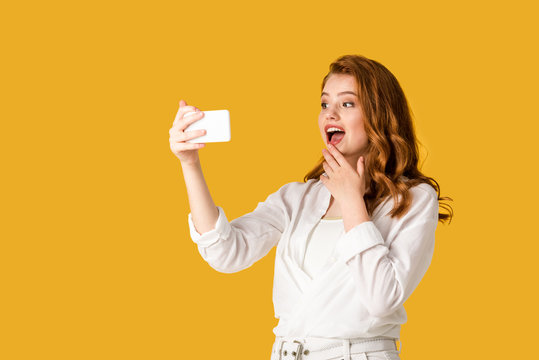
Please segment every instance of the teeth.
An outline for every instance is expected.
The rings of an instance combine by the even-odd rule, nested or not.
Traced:
[[[344,132],[343,130],[333,127],[332,127],[328,129],[327,132],[331,132],[329,133],[336,132]]]

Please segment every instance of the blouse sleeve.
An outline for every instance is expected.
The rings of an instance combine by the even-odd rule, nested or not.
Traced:
[[[278,190],[271,194],[252,211],[229,222],[222,207],[217,206],[219,213],[214,229],[202,234],[198,233],[192,220],[192,214],[188,213],[188,221],[191,239],[197,244],[198,250],[203,258],[211,267],[220,272],[227,273],[237,272],[247,268],[263,257],[278,243],[285,228],[289,222],[289,217],[285,205],[285,199],[287,183]]]
[[[434,250],[435,231],[438,221],[438,203],[436,191],[429,185],[429,190],[419,185],[414,187],[412,204],[407,214],[397,221],[385,241],[375,224],[371,221],[364,222],[351,229],[346,233],[338,244],[337,249],[339,258],[346,263],[350,270],[360,293],[363,304],[373,316],[383,317],[392,313],[404,304],[417,286],[430,265]]]

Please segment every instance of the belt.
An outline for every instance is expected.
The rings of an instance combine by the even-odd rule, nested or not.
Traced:
[[[277,336],[273,346],[272,360],[326,360],[335,358],[337,360],[350,360],[350,355],[374,351],[378,351],[397,350],[396,341],[401,339],[382,336],[367,338],[335,339],[310,337],[304,338],[290,338]]]

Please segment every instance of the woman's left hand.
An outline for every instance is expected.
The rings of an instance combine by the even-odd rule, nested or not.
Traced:
[[[357,169],[353,168],[338,149],[329,143],[328,146],[329,152],[326,148],[322,150],[325,160],[322,165],[328,177],[321,175],[319,180],[328,188],[338,204],[345,204],[347,200],[362,200],[365,193],[364,160],[362,155],[358,160],[357,165]]]

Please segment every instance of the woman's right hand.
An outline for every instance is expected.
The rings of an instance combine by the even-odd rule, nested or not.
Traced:
[[[205,143],[190,143],[186,141],[206,134],[206,130],[202,129],[184,132],[184,130],[192,123],[201,119],[204,115],[204,113],[194,106],[188,106],[184,100],[180,100],[180,107],[174,121],[173,125],[169,131],[170,136],[169,137],[170,147],[175,156],[178,157],[182,164],[193,164],[199,161],[198,153],[198,149],[204,147]],[[184,117],[185,114],[192,111],[197,112]]]

